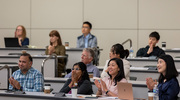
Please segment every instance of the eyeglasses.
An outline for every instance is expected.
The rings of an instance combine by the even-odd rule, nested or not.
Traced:
[[[16,29],[16,31],[22,31],[22,29]]]
[[[88,29],[89,29],[89,27],[83,27],[81,28]]]
[[[82,70],[79,68],[72,68],[72,70]]]

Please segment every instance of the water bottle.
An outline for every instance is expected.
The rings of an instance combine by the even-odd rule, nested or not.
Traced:
[[[130,53],[129,58],[133,58],[133,48],[131,47],[129,51]]]
[[[153,87],[153,91],[154,95],[153,100],[159,100],[158,89],[157,85],[155,83],[154,89]]]

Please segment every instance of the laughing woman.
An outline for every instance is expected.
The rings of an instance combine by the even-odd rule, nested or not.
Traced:
[[[108,65],[108,70],[107,68],[108,72],[107,72],[109,76],[110,77],[105,77],[101,80],[99,81],[101,82],[100,84],[98,80],[94,80],[96,81],[94,82],[98,89],[97,93],[95,94],[100,95],[104,95],[117,97],[118,95],[117,81],[118,82],[126,82],[127,84],[127,80],[125,78],[124,71],[123,62],[122,60],[117,58],[112,58],[114,59],[109,60]]]
[[[159,82],[158,86],[159,92],[159,100],[177,100],[177,96],[179,92],[179,83],[176,77],[178,76],[178,73],[175,66],[173,58],[169,55],[161,55],[158,60],[158,62],[157,67],[158,71],[160,74],[158,81]],[[156,82],[155,82],[151,79],[153,78],[147,78],[146,81],[147,87],[151,90],[153,90],[154,85],[158,83]]]

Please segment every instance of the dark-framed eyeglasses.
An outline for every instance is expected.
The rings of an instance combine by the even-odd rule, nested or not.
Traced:
[[[79,68],[72,68],[72,70],[82,70]]]

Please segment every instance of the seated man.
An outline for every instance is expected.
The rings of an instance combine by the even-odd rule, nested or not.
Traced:
[[[89,48],[97,47],[97,39],[94,35],[93,36],[90,32],[92,28],[92,24],[89,22],[87,21],[83,23],[82,30],[83,35],[82,35],[77,38],[77,48],[86,48],[91,47]]]
[[[37,70],[32,67],[31,68],[33,60],[32,59],[31,55],[27,53],[22,53],[24,54],[21,54],[18,65],[19,66],[19,70],[15,71],[12,76],[13,77],[9,78],[10,85],[9,88],[11,90],[19,90],[23,91],[38,92],[42,92],[43,90],[43,86],[44,80],[42,74]]]
[[[147,57],[154,56],[158,57],[162,54],[166,54],[165,53],[162,49],[155,45],[158,43],[158,42],[160,38],[160,36],[158,32],[152,32],[149,36],[149,45],[144,48],[140,48],[137,53],[136,56],[139,57]]]
[[[85,65],[86,63],[87,68],[87,72],[89,73],[93,73],[93,77],[100,77],[100,73],[98,68],[95,66],[94,67],[92,60],[93,62],[94,55],[95,55],[93,50],[89,48],[84,48],[82,53],[81,60]],[[66,75],[65,78],[70,78],[72,74],[70,73]]]

